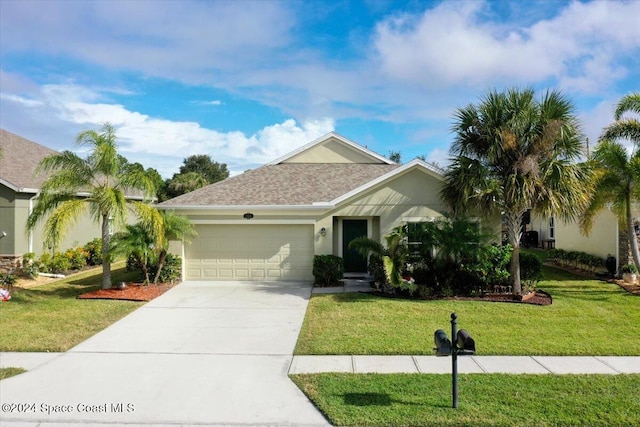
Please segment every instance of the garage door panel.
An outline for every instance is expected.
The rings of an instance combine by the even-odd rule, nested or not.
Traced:
[[[196,225],[198,236],[186,249],[186,279],[197,280],[215,279],[234,280],[308,280],[312,279],[313,243],[313,225]]]

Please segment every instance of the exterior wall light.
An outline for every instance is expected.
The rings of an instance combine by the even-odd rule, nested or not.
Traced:
[[[327,229],[324,227],[323,226],[320,230],[320,235],[322,236],[326,236],[327,232]]]
[[[254,218],[254,214],[250,213],[246,213],[242,216],[247,220],[250,220]]]

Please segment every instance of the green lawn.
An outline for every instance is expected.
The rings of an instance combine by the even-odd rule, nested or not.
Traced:
[[[0,380],[8,378],[22,373],[27,371],[25,369],[12,367],[7,367],[9,368],[0,368]]]
[[[64,352],[100,331],[139,307],[141,303],[126,301],[96,300],[76,300],[77,295],[100,288],[101,270],[97,269],[69,277],[56,282],[29,289],[14,288],[11,293],[13,299],[0,305],[0,323],[2,330],[0,337],[0,351]],[[123,267],[113,269],[112,276],[113,282],[136,280],[136,273],[126,272]]]
[[[523,304],[446,300],[424,301],[386,298],[365,294],[341,294],[315,295],[311,298],[301,333],[295,350],[295,354],[433,354],[433,332],[440,328],[450,332],[450,313],[457,312],[459,327],[469,330],[476,342],[477,354],[482,355],[640,355],[640,339],[631,338],[640,336],[640,297],[627,293],[616,285],[594,280],[588,280],[554,268],[544,267],[545,279],[537,287],[553,295],[553,304],[549,306],[536,306]]]
[[[574,426],[628,426],[640,424],[640,400],[637,393],[640,375],[506,375],[490,374],[460,375],[459,380],[459,409],[451,409],[451,375],[397,374],[378,375],[372,374],[315,374],[291,376],[294,381],[334,425],[347,426]]]

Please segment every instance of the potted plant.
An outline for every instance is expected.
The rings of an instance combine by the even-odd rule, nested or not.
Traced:
[[[627,264],[622,267],[623,279],[626,283],[635,283],[635,282],[637,278],[638,270],[635,264],[631,263],[632,264]]]

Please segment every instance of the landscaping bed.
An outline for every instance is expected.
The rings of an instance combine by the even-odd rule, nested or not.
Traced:
[[[402,295],[396,295],[377,291],[367,292],[374,295],[387,298],[399,298],[423,300],[446,300],[499,302],[532,304],[543,306],[552,304],[553,300],[550,294],[540,290],[535,291],[525,295],[521,295],[506,293],[488,293],[481,296],[473,297],[464,297],[460,296],[450,297],[437,297],[419,298],[409,297]]]
[[[149,301],[161,295],[173,287],[173,284],[151,284],[147,285],[139,284],[127,284],[124,289],[115,288],[107,289],[102,289],[82,294],[77,297],[79,299],[102,299],[117,300],[140,301]]]

